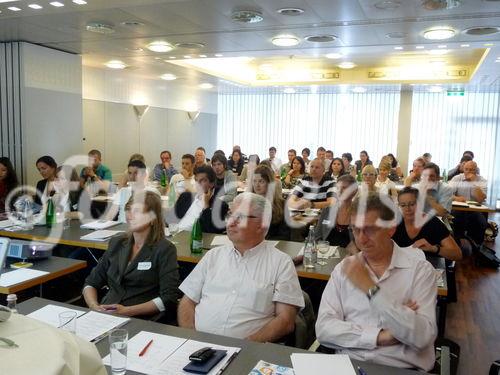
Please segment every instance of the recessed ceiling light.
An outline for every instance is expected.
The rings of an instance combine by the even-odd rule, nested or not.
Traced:
[[[184,55],[183,58],[187,59],[191,59],[193,57],[189,55]]]
[[[285,16],[296,16],[300,15],[304,13],[304,10],[300,8],[287,7],[285,8],[281,8],[277,10],[277,14],[278,13]]]
[[[115,69],[124,69],[126,66],[127,65],[123,62],[119,60],[113,60],[109,61],[105,64],[108,68]]]
[[[164,80],[171,81],[177,79],[177,78],[174,74],[168,73],[164,74],[159,77]]]
[[[178,48],[189,49],[199,49],[205,47],[205,44],[196,42],[188,42],[184,43],[178,43],[174,45]]]
[[[338,38],[334,35],[313,35],[311,36],[306,36],[304,39],[309,42],[314,43],[326,43],[335,41]]]
[[[15,12],[23,10],[22,9],[17,7],[11,6],[13,7],[8,7],[8,9]]]
[[[368,90],[366,88],[362,87],[354,87],[352,90],[352,92],[357,93],[364,93]]]
[[[29,4],[28,6],[33,9],[38,10],[43,8],[43,7],[37,4]]]
[[[403,47],[401,46],[398,46],[394,47],[394,50],[403,50]]]
[[[351,69],[357,66],[356,65],[356,64],[352,62],[343,62],[338,65],[338,67],[339,67],[343,69]]]
[[[405,32],[389,32],[391,33],[387,33],[386,36],[387,38],[396,39],[401,39],[406,37],[409,35]]]
[[[447,47],[447,45],[438,45],[437,48],[442,49],[446,49]]]
[[[205,58],[208,56],[204,54],[202,54],[198,56],[201,58]]]
[[[277,46],[284,47],[288,47],[297,45],[300,41],[298,38],[292,35],[288,34],[282,34],[272,38],[272,43]]]
[[[78,5],[83,5],[87,4],[87,1],[83,0],[72,0],[72,2]]]
[[[86,26],[86,31],[102,34],[110,34],[115,32],[113,25],[106,24],[99,22],[89,22]]]
[[[293,88],[288,87],[284,89],[283,92],[287,94],[291,94],[296,93],[296,90]]]
[[[485,43],[484,46],[489,47],[494,46],[494,44],[492,43]]]
[[[345,56],[341,53],[329,53],[325,55],[326,58],[331,59],[338,59],[343,57]]]
[[[49,4],[55,7],[63,7],[64,5],[63,3],[56,1],[52,1],[54,2],[50,2]]]
[[[235,22],[246,23],[256,23],[260,22],[264,19],[262,13],[258,11],[250,10],[241,10],[237,11],[234,11],[231,15],[231,20]]]
[[[484,26],[486,27],[474,27],[463,30],[463,33],[468,35],[475,36],[480,36],[496,34],[496,33],[500,32],[500,27],[488,26]]]
[[[455,36],[456,32],[454,29],[447,27],[435,27],[437,28],[432,28],[423,32],[423,37],[429,40],[443,40],[451,38]]]
[[[217,53],[213,56],[218,57],[223,57],[223,54]]]
[[[426,46],[419,45],[414,48],[419,49],[424,49],[425,47]]]
[[[401,2],[400,1],[388,0],[384,0],[376,3],[374,5],[375,8],[383,10],[394,10],[400,7],[401,6]]]
[[[214,87],[214,85],[210,83],[201,83],[199,86],[199,88],[204,89],[210,89]]]
[[[176,59],[176,56],[169,56],[169,59]]]
[[[465,48],[470,47],[470,44],[461,44],[460,47]]]
[[[174,47],[166,41],[160,41],[154,41],[150,43],[146,46],[146,48],[153,52],[162,53],[168,52],[172,50]]]
[[[443,91],[443,87],[434,85],[435,86],[430,86],[428,89],[429,92],[435,93],[439,93]]]

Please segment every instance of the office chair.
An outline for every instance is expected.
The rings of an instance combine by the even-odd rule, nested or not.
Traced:
[[[494,361],[491,366],[489,371],[489,375],[499,375],[500,373],[500,359],[495,361]]]

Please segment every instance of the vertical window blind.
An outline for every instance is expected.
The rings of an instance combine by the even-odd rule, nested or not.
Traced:
[[[278,156],[284,160],[288,149],[295,148],[299,154],[303,147],[311,148],[311,157],[315,157],[316,147],[323,146],[334,151],[336,157],[345,152],[351,152],[356,160],[361,150],[366,150],[376,164],[385,153],[396,152],[400,94],[399,89],[392,92],[355,93],[297,93],[293,94],[277,93],[220,93],[218,99],[218,149],[231,150],[233,145],[238,144],[246,154],[257,153],[262,158],[268,157],[268,147],[275,146],[278,150]]]

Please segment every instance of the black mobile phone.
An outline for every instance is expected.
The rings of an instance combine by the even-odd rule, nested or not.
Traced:
[[[201,349],[200,349],[193,353],[189,356],[189,360],[200,363],[205,362],[209,359],[215,354],[215,350],[209,347],[205,347]]]

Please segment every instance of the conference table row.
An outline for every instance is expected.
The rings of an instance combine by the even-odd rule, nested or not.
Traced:
[[[249,374],[256,364],[261,360],[283,366],[292,367],[290,355],[294,353],[308,353],[314,356],[314,352],[272,343],[259,343],[201,332],[139,319],[132,318],[123,328],[127,329],[130,338],[142,331],[144,331],[206,342],[211,344],[241,348],[240,352],[224,371],[224,375],[242,375]],[[423,373],[419,372],[352,360],[354,368],[361,367],[368,375],[409,375]],[[49,304],[63,306],[88,312],[88,309],[36,297],[18,305],[18,311],[22,314],[26,315]],[[109,354],[109,341],[105,338],[95,343],[99,354],[103,357]],[[24,358],[29,361],[30,353],[26,353]],[[137,374],[139,373],[127,370],[127,374]],[[335,373],[335,369],[331,368],[331,374]]]

